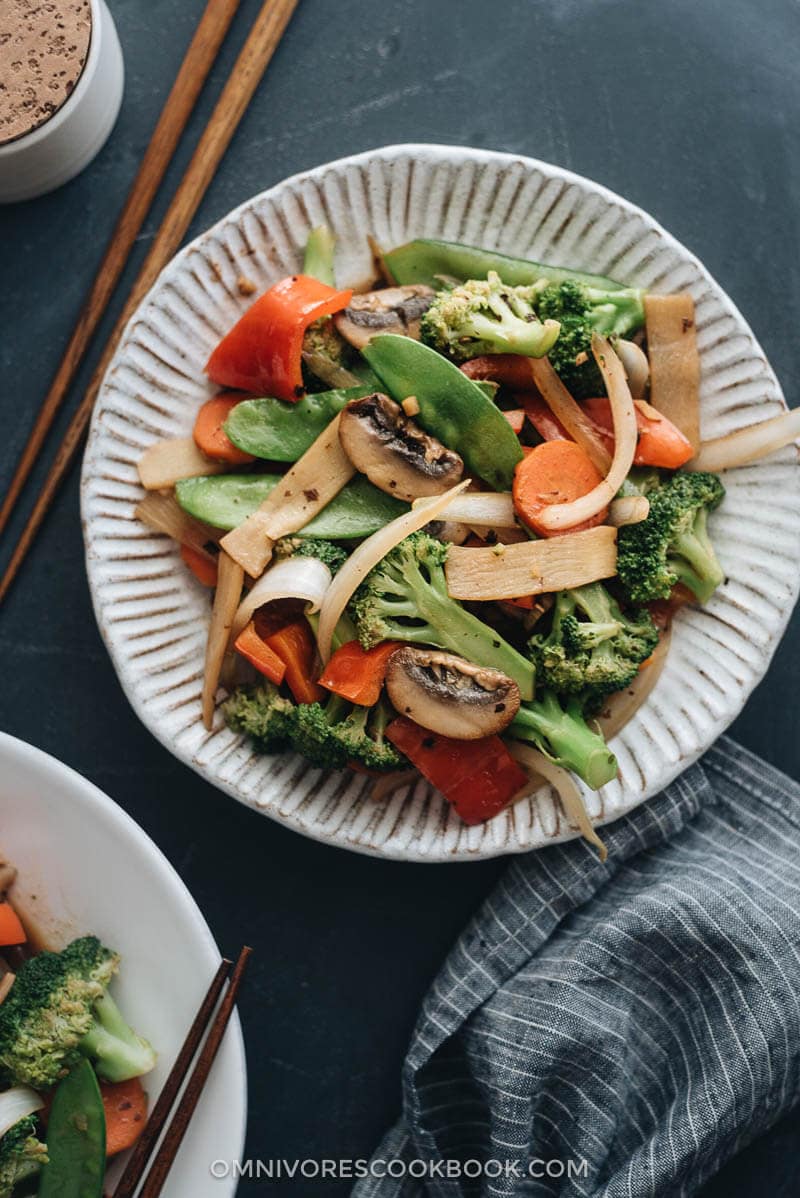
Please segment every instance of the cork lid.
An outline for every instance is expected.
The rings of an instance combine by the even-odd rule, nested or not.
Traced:
[[[90,0],[0,0],[0,145],[27,134],[47,121],[61,108],[76,86],[88,56],[91,32]]]

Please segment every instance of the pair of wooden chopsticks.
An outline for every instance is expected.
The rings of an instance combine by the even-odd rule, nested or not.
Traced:
[[[227,959],[222,960],[142,1133],[137,1142],[122,1176],[114,1192],[117,1198],[158,1198],[179,1149],[219,1048],[232,1013],[245,970],[252,950],[245,945],[241,951],[235,966]],[[208,1033],[195,1066],[168,1127],[167,1121],[207,1028]],[[233,972],[226,992],[212,1021],[212,1016],[231,968]],[[148,1163],[163,1132],[163,1139],[146,1174]]]
[[[0,582],[0,603],[5,597],[24,560],[83,439],[102,380],[129,319],[165,265],[177,251],[239,123],[290,20],[299,0],[265,0],[227,81],[107,343],[86,391],[69,425]],[[0,509],[0,535],[4,529],[43,446],[44,441],[107,306],[196,101],[239,4],[239,0],[209,0],[171,90],[92,287]]]

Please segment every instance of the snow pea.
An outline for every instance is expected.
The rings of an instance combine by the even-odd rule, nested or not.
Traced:
[[[96,1075],[88,1061],[82,1060],[67,1075],[56,1089],[47,1127],[47,1143],[49,1162],[43,1167],[37,1198],[102,1198],[106,1159],[106,1129],[104,1108]]]
[[[183,479],[176,484],[176,498],[183,509],[196,518],[217,528],[228,530],[236,527],[254,512],[280,480],[278,475],[230,474]],[[304,527],[299,535],[336,540],[358,539],[370,535],[408,509],[408,505],[377,489],[366,478],[359,476],[351,482],[321,511]]]
[[[238,448],[257,457],[273,461],[294,462],[304,453],[350,399],[359,398],[369,394],[372,389],[366,385],[306,395],[295,404],[269,397],[242,401],[233,408],[224,426],[227,436]]]
[[[605,290],[623,289],[623,285],[606,277],[561,267],[547,265],[461,244],[432,239],[417,239],[384,254],[384,263],[398,285],[421,283],[435,288],[442,286],[442,276],[461,280],[486,278],[489,271],[496,271],[504,283],[512,286],[532,284],[543,277],[551,282],[573,281]]]
[[[374,338],[363,352],[391,396],[398,402],[409,396],[416,396],[420,411],[415,418],[424,430],[461,455],[469,472],[477,475],[499,491],[511,490],[515,466],[523,457],[518,439],[505,417],[480,387],[466,376],[451,362],[426,345],[403,336],[384,334]]]

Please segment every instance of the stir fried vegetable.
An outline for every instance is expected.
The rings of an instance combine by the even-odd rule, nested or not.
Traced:
[[[358,295],[335,289],[333,236],[321,225],[309,234],[303,273],[278,282],[247,311],[208,359],[209,377],[238,391],[217,396],[199,411],[194,439],[151,447],[139,473],[153,493],[139,507],[147,526],[179,539],[187,566],[203,581],[216,584],[203,691],[203,718],[210,729],[220,678],[228,689],[223,718],[264,753],[297,750],[317,767],[396,774],[412,763],[470,824],[491,818],[546,779],[556,787],[570,822],[601,849],[572,774],[594,789],[616,777],[617,764],[596,720],[623,694],[626,718],[653,684],[667,645],[645,603],[674,604],[677,592],[704,602],[723,579],[708,533],[707,514],[725,494],[716,475],[672,473],[697,462],[699,360],[690,297],[651,297],[611,279],[444,241],[421,239],[387,252],[381,262],[395,286]],[[708,450],[713,462],[738,463],[791,435],[793,420]]]

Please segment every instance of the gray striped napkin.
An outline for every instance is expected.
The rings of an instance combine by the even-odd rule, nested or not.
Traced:
[[[799,1098],[800,1064],[800,786],[723,737],[705,757],[656,798],[602,832],[610,853],[605,865],[580,841],[514,858],[498,887],[456,943],[423,1006],[403,1070],[403,1119],[386,1136],[353,1198],[460,1198],[467,1195],[581,1195],[587,1198],[671,1198],[693,1194],[730,1156],[768,1127]]]

